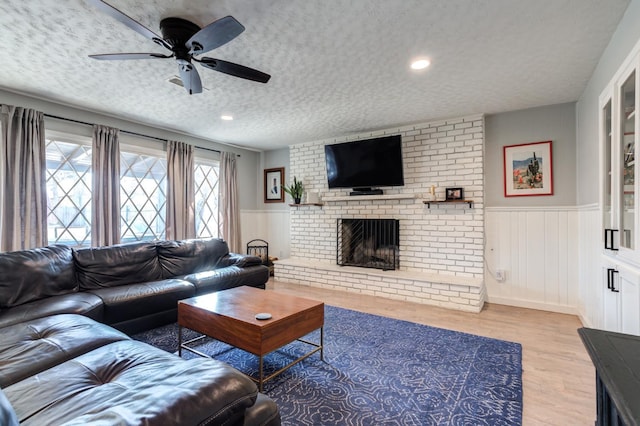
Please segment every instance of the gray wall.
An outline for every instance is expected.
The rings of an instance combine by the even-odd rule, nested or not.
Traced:
[[[576,206],[576,158],[575,103],[565,103],[485,116],[485,203],[486,207],[509,206]],[[504,197],[503,168],[503,146],[542,141],[552,140],[553,180],[553,196]]]
[[[289,149],[288,147],[275,150],[265,151],[260,154],[262,168],[258,172],[258,185],[259,190],[257,194],[257,204],[261,209],[268,210],[289,210],[289,195],[285,193],[285,203],[264,203],[264,169],[284,167],[285,169],[284,184],[288,185],[293,176],[289,174],[290,170]]]
[[[640,39],[640,0],[632,0],[602,56],[576,106],[577,146],[577,201],[578,205],[594,204],[599,202],[600,177],[598,127],[599,112],[598,99],[600,94],[605,88],[626,57]]]
[[[44,100],[10,92],[0,89],[0,104],[5,104],[33,108],[50,115],[96,124],[101,124],[149,136],[180,141],[201,147],[225,151],[234,152],[241,155],[238,159],[239,201],[241,209],[257,209],[255,184],[257,177],[260,157],[259,153],[229,146],[208,140],[197,138],[174,132],[116,118],[59,104]],[[46,119],[46,127],[55,130],[71,132],[88,136],[92,135],[91,127],[53,119]]]

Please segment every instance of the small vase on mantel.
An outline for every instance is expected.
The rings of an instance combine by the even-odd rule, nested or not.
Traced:
[[[301,198],[294,198],[294,204],[300,204],[301,202]]]

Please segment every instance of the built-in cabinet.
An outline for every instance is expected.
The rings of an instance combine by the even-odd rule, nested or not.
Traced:
[[[602,273],[603,273],[602,281],[605,285],[602,286],[603,317],[603,323],[602,328],[609,331],[640,335],[640,316],[638,313],[638,302],[640,299],[640,274],[637,269],[628,267],[623,264],[610,263],[605,260]]]
[[[640,207],[637,195],[640,191],[638,178],[639,164],[635,160],[635,153],[638,142],[639,117],[636,112],[640,106],[640,97],[638,92],[640,73],[640,56],[628,60],[601,95],[600,104],[601,178],[602,247],[600,288],[591,294],[601,300],[595,302],[601,309],[602,324],[594,324],[609,331],[640,335],[640,248],[638,244],[640,228]]]

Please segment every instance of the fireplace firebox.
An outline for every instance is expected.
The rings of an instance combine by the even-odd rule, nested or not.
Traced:
[[[338,219],[337,226],[337,264],[341,266],[354,266],[387,270],[394,270],[399,268],[399,220],[393,219]]]

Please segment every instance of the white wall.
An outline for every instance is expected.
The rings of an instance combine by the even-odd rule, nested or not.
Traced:
[[[579,237],[578,212],[576,207],[486,207],[486,247],[485,251],[486,267],[485,281],[487,289],[487,302],[567,313],[577,314],[578,288],[578,245]],[[505,280],[500,282],[495,279],[495,273],[498,269],[505,271]]]
[[[336,264],[337,219],[342,218],[387,218],[400,220],[400,271],[428,272],[480,278],[484,275],[482,254],[484,239],[484,194],[483,183],[484,121],[482,116],[477,115],[358,134],[335,139],[298,144],[290,147],[291,173],[304,181],[305,188],[319,192],[324,204],[321,208],[311,206],[298,208],[291,212],[291,257],[329,264]],[[402,200],[360,200],[356,197],[348,197],[350,189],[328,189],[326,176],[324,148],[326,144],[393,134],[401,134],[405,186],[385,189],[385,194],[408,194],[416,197]],[[474,207],[435,205],[428,208],[421,202],[432,184],[438,187],[437,194],[443,200],[445,187],[463,187],[465,198],[474,201]],[[330,197],[347,196],[348,201],[331,201]]]
[[[267,241],[269,245],[269,256],[274,256],[281,259],[290,257],[290,247],[289,228],[290,212],[287,210],[241,210],[241,217],[242,239],[242,247],[245,248],[248,241],[255,239],[261,239]]]

